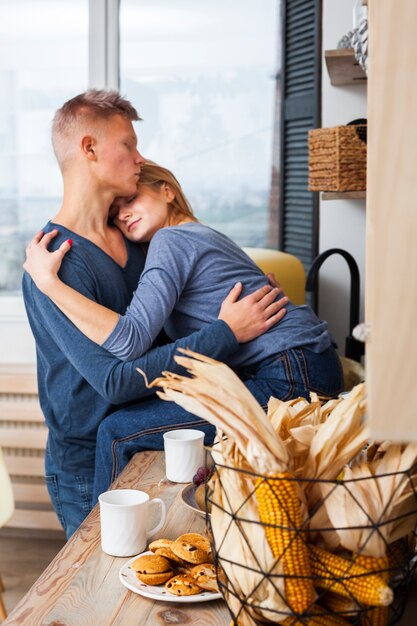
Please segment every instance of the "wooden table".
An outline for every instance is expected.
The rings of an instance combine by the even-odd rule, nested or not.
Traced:
[[[176,624],[207,626],[227,626],[230,622],[230,616],[223,599],[204,603],[181,604],[177,602],[156,602],[129,591],[119,581],[118,574],[120,567],[130,559],[112,557],[101,551],[99,510],[97,505],[78,530],[66,544],[22,600],[10,614],[4,625],[53,626],[160,626]],[[152,497],[161,497],[167,506],[167,523],[158,535],[173,539],[181,533],[193,531],[204,532],[205,520],[181,503],[180,494],[183,485],[161,481],[164,475],[163,452],[141,452],[136,455],[114,483],[113,488],[137,488],[147,492]]]

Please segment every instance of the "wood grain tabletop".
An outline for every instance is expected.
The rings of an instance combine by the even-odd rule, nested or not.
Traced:
[[[192,626],[229,626],[230,616],[223,599],[200,603],[159,602],[141,596],[128,590],[119,581],[119,570],[130,558],[112,557],[101,551],[99,509],[97,505],[77,531],[65,545],[3,624],[9,626],[25,625],[36,626],[162,626],[174,624]],[[159,497],[166,503],[168,520],[158,536],[174,539],[180,534],[193,531],[204,532],[206,520],[183,504],[180,493],[184,485],[168,482],[164,477],[164,461],[162,452],[141,452],[136,455],[114,483],[112,488],[137,488],[147,492],[151,497]]]

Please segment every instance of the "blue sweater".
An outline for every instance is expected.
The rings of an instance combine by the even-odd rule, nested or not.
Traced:
[[[148,350],[163,327],[172,340],[182,337],[205,327],[217,318],[222,301],[236,282],[241,281],[244,286],[244,295],[252,292],[267,283],[267,278],[254,262],[228,237],[200,223],[190,222],[180,226],[163,228],[152,237],[148,251],[144,270],[132,301],[125,314],[120,316],[116,327],[102,346],[123,360],[136,358]],[[284,350],[304,346],[319,354],[333,343],[325,321],[320,321],[308,306],[296,306],[290,303],[287,307],[287,314],[280,323],[261,336],[245,344],[229,359],[229,363],[236,367],[254,366]]]
[[[223,361],[240,346],[226,323],[218,321],[198,333],[171,344],[152,349],[140,359],[125,364],[85,337],[51,301],[38,290],[26,272],[23,278],[23,295],[30,324],[36,341],[39,397],[49,432],[48,448],[56,464],[63,470],[74,474],[89,475],[93,473],[97,429],[102,419],[117,409],[117,405],[138,400],[154,393],[146,388],[145,382],[135,368],[143,369],[150,381],[161,374],[162,370],[181,371],[172,359],[178,347],[187,347]],[[50,249],[55,249],[66,239],[73,238],[73,249],[65,256],[59,275],[63,281],[90,298],[120,313],[125,311],[144,265],[144,257],[141,247],[127,242],[128,260],[124,269],[96,245],[59,225],[48,223],[45,232],[58,228],[59,232]]]

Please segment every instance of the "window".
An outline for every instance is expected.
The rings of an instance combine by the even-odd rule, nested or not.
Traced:
[[[118,25],[120,20],[120,90],[135,104],[144,120],[137,127],[142,153],[172,169],[181,182],[199,219],[229,235],[239,244],[256,246],[277,245],[277,236],[270,227],[276,224],[277,148],[279,85],[277,81],[280,49],[279,0],[240,0],[201,2],[190,0],[75,0],[0,0],[0,295],[19,293],[25,244],[37,230],[58,211],[62,195],[62,182],[50,143],[50,127],[54,112],[65,100],[89,87],[113,87],[117,85]]]
[[[240,0],[201,2],[178,0],[173,4],[164,0],[120,0],[120,38],[121,90],[135,105],[144,121],[137,126],[140,148],[143,155],[173,170],[183,187],[199,219],[224,232],[241,245],[262,247],[269,243],[269,208],[271,188],[279,28],[279,2],[268,0]]]
[[[61,177],[54,158],[50,140],[50,127],[54,112],[66,99],[87,88],[88,60],[88,0],[39,0],[35,2],[28,0],[0,0],[0,287],[0,291],[9,292],[20,289],[25,243],[44,223],[57,212],[62,196]]]

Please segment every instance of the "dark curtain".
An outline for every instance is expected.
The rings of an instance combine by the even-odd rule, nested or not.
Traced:
[[[318,194],[308,192],[308,154],[307,133],[309,129],[320,127],[321,120],[321,0],[282,0],[281,11],[282,41],[280,133],[279,218],[279,248],[298,257],[302,262],[307,272],[318,251]]]

